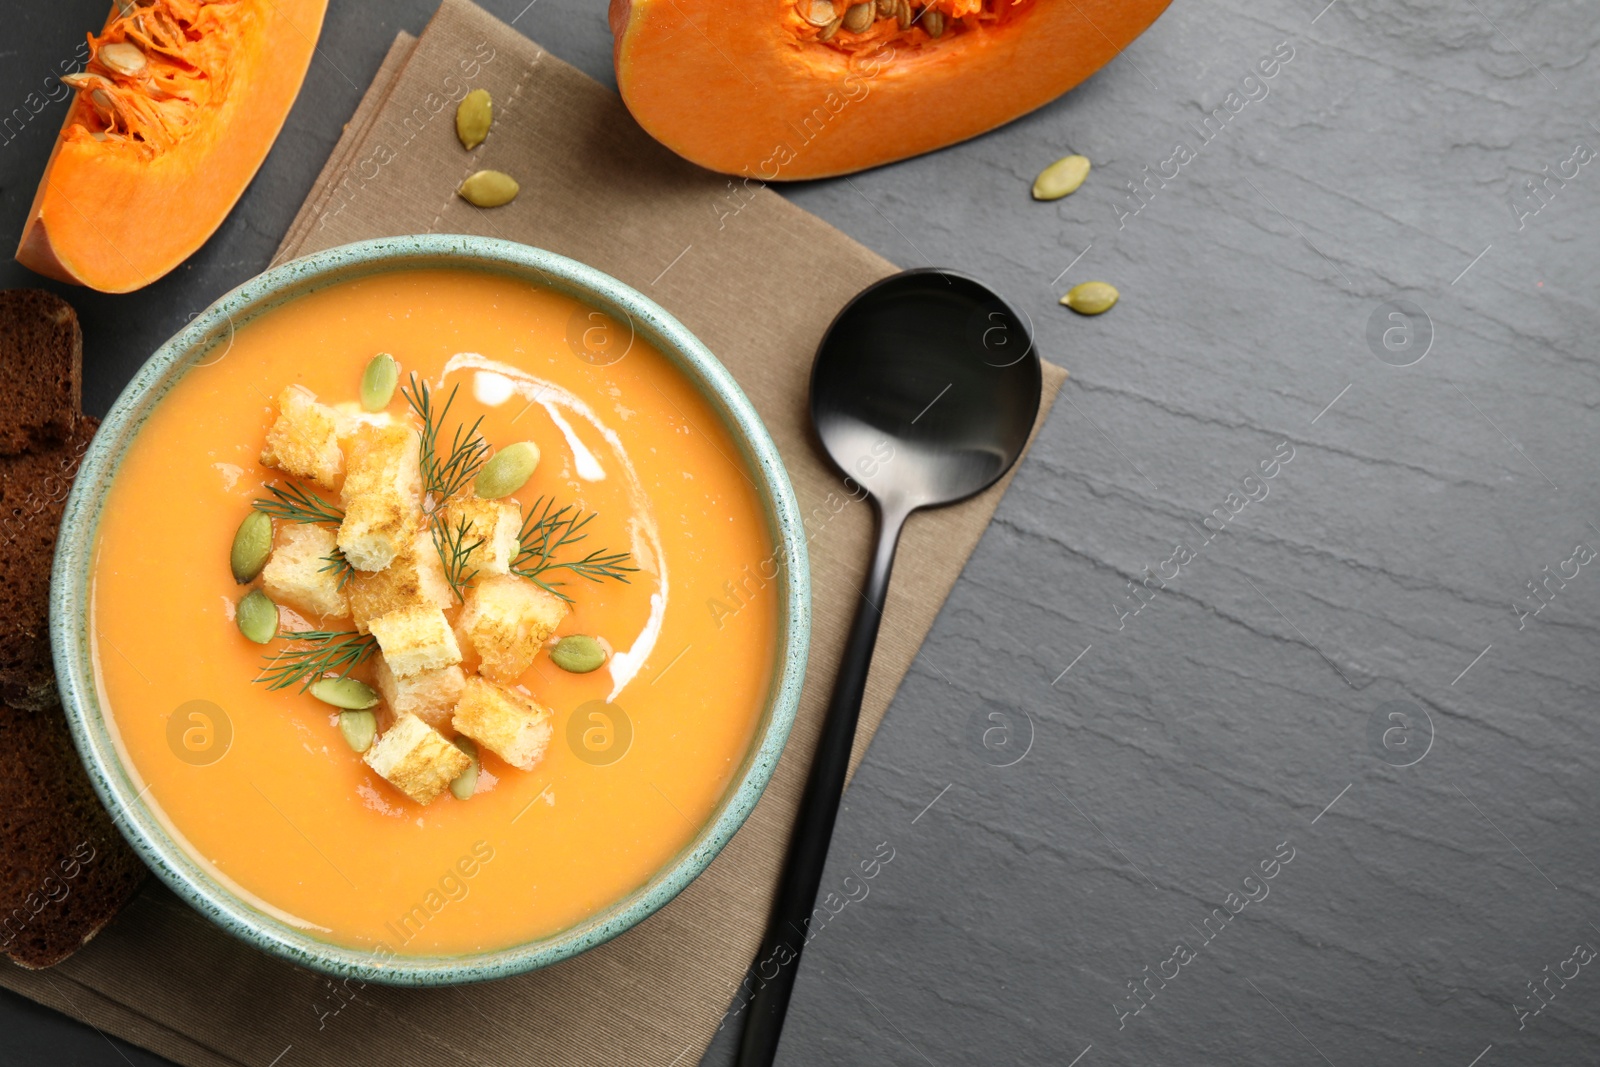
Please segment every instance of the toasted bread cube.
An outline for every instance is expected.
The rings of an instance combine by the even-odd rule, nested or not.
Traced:
[[[395,675],[381,655],[375,673],[376,687],[390,710],[397,716],[414,715],[436,729],[448,722],[464,688],[466,675],[458,665],[421,671],[404,679]]]
[[[531,665],[542,645],[564,618],[568,610],[565,602],[527,579],[514,575],[498,575],[475,582],[456,624],[459,634],[479,657],[481,673],[496,681],[513,684]]]
[[[284,389],[279,397],[279,413],[267,433],[265,445],[260,457],[263,464],[312,481],[326,489],[333,489],[344,468],[344,457],[338,443],[336,415],[332,408],[317,401],[314,393],[302,386],[293,385]]]
[[[336,551],[335,537],[331,530],[319,524],[296,524],[279,521],[274,547],[261,576],[263,588],[274,601],[310,616],[343,616],[350,613],[346,595],[340,588],[338,568],[328,560]]]
[[[471,765],[471,758],[439,732],[415,715],[400,715],[362,757],[369,767],[419,804],[427,805]]]
[[[358,496],[372,494],[390,494],[406,498],[408,502],[420,507],[422,484],[420,465],[420,432],[405,423],[390,421],[345,419],[342,424],[350,431],[342,442],[347,475],[341,489],[341,497],[347,505]]]
[[[452,724],[458,733],[470,738],[491,751],[509,764],[525,771],[532,770],[542,757],[552,736],[553,713],[524,693],[504,687],[477,676],[467,678],[465,687],[452,719]]]
[[[419,433],[403,424],[361,424],[347,439],[344,452],[347,471],[340,495],[347,511],[338,533],[338,543],[353,567],[365,571],[378,571],[388,566],[421,525],[422,479],[420,469]]]
[[[465,571],[477,570],[481,576],[493,574],[506,574],[519,551],[518,539],[521,531],[521,507],[516,501],[486,500],[467,495],[451,499],[442,510],[440,522],[455,537],[464,520],[468,526],[462,540],[463,545],[483,541],[468,557]]]
[[[410,607],[428,607],[447,608],[454,605],[454,596],[446,578],[438,552],[428,531],[422,530],[404,547],[386,568],[373,572],[356,571],[347,582],[350,613],[358,631],[367,632],[370,621],[399,608]]]
[[[396,677],[407,678],[424,671],[460,664],[462,658],[458,643],[442,610],[435,607],[399,608],[369,622],[369,630],[376,639],[388,668]]]

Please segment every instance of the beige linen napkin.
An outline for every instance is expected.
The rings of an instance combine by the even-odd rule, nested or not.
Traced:
[[[446,0],[420,40],[398,39],[279,251],[279,260],[358,239],[419,232],[473,233],[516,240],[579,259],[637,288],[671,311],[727,365],[763,417],[786,462],[808,525],[814,593],[813,641],[805,689],[789,748],[760,804],[720,857],[671,904],[630,932],[567,963],[516,978],[464,988],[419,990],[333,982],[262,953],[221,932],[162,887],[150,888],[98,939],[53,971],[0,970],[0,983],[186,1065],[233,1065],[616,1064],[693,1065],[707,1046],[757,946],[827,697],[867,566],[873,518],[867,505],[852,502],[833,513],[842,483],[808,440],[807,377],[816,343],[837,310],[858,290],[896,268],[770,191],[708,173],[678,159],[641,132],[615,95],[465,0]],[[999,499],[1003,486],[962,505],[914,517],[905,535],[864,703],[855,760],[860,756]],[[458,182],[480,167],[504,170],[519,179],[522,194],[507,207],[481,212],[453,195]],[[476,86],[490,90],[496,106],[494,128],[480,148],[466,153],[453,133],[454,102]],[[1066,375],[1045,364],[1046,409]]]

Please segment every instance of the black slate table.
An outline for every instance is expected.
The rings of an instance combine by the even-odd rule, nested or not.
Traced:
[[[990,280],[1029,311],[1045,353],[1074,377],[913,668],[848,795],[824,886],[836,911],[807,950],[781,1056],[785,1064],[1320,1065],[1415,1063],[1456,1067],[1600,1063],[1600,901],[1596,901],[1600,503],[1595,223],[1600,220],[1598,20],[1577,0],[1274,0],[1245,6],[1178,0],[1154,28],[1074,94],[994,134],[916,161],[781,191],[902,265],[952,265]],[[335,1],[306,87],[268,163],[216,237],[178,271],[134,298],[68,292],[85,321],[88,410],[102,412],[147,353],[218,295],[263,268],[397,28],[420,31],[433,0]],[[104,16],[105,0],[63,0],[11,10],[0,44],[0,244],[13,244],[62,112],[3,121]],[[0,998],[0,1064],[155,1064],[157,1059],[8,994]],[[599,0],[490,0],[488,6],[564,58],[610,84],[610,39]],[[1031,177],[1068,150],[1095,160],[1088,185],[1056,205],[1029,201]],[[1084,320],[1055,305],[1068,286],[1092,278],[1116,283],[1123,301],[1107,316]],[[735,1015],[706,1062],[729,1063]],[[38,284],[7,262],[0,286]]]

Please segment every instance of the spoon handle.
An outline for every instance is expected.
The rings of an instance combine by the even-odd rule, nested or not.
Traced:
[[[899,508],[889,509],[880,503],[877,542],[869,577],[849,635],[792,834],[785,867],[767,929],[754,965],[753,993],[736,1063],[740,1067],[769,1067],[773,1062],[823,871],[847,773],[859,714],[898,541],[908,512]]]

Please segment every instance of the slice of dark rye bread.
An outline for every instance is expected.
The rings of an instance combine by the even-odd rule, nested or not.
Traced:
[[[68,957],[109,923],[139,888],[148,872],[120,834],[90,785],[59,707],[30,711],[0,705],[0,874],[0,951],[28,969],[46,968]]]
[[[64,505],[83,454],[99,422],[90,416],[80,416],[66,440],[56,446],[18,455],[0,455],[0,701],[26,710],[57,706],[58,702],[48,629],[48,594],[56,537]]]
[[[67,307],[71,344],[67,370],[70,420],[60,418],[61,390],[34,390],[25,404],[13,395],[0,402],[0,951],[26,968],[46,967],[65,959],[111,921],[141,884],[147,872],[98,800],[74,746],[57,696],[48,635],[48,587],[56,537],[68,491],[98,421],[78,413],[80,348],[75,317]],[[0,335],[7,345],[0,373],[0,395],[20,384],[45,379],[61,383],[63,349],[39,343],[10,349],[16,304],[13,292],[0,293]],[[26,452],[6,454],[4,445],[25,439]],[[58,441],[33,430],[48,427],[59,429]],[[49,302],[23,301],[24,306],[50,307]],[[19,425],[31,428],[25,436],[14,432]]]
[[[58,443],[72,431],[80,412],[82,375],[82,336],[78,320],[70,305],[52,293],[36,289],[0,290],[0,455],[11,455]]]

